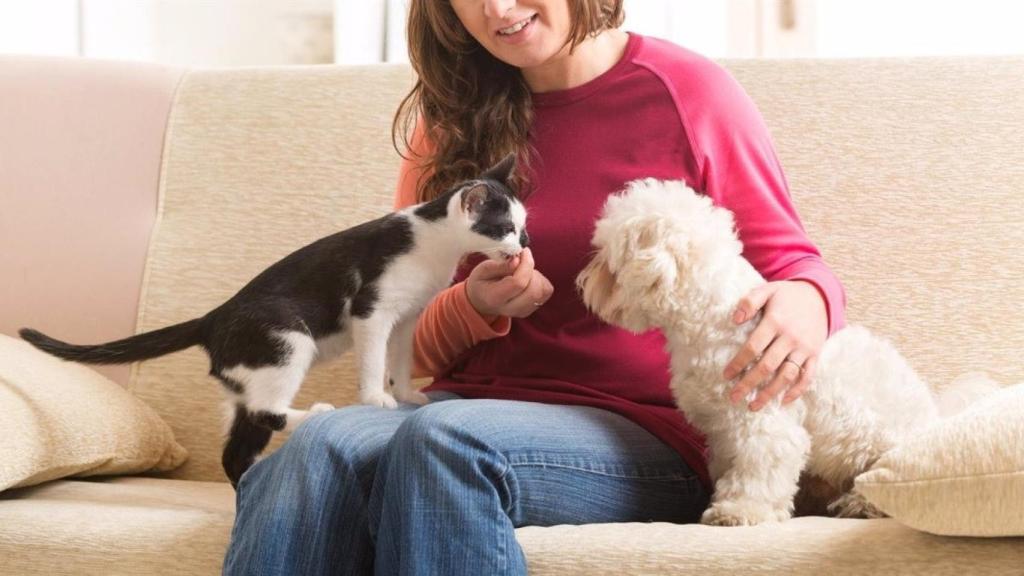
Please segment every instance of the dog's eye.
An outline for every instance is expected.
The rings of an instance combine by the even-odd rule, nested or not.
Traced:
[[[515,226],[511,224],[504,226],[502,230],[503,235],[514,234],[515,232]]]

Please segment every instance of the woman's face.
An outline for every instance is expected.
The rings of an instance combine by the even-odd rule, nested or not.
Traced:
[[[505,63],[523,69],[538,67],[550,62],[564,49],[571,27],[571,19],[568,0],[449,0],[454,12],[465,28],[489,53]]]

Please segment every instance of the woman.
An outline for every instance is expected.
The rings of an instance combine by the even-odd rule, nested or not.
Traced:
[[[771,283],[747,296],[735,314],[737,324],[765,312],[749,341],[722,376],[738,380],[732,397],[756,410],[785,391],[783,402],[800,395],[826,336],[843,325],[843,289],[802,230],[763,121],[742,89],[720,67],[674,44],[621,32],[621,0],[412,0],[409,24],[410,57],[420,79],[396,116],[396,133],[413,128],[395,203],[401,207],[430,197],[513,151],[520,156],[519,182],[530,213],[531,248],[513,262],[480,262],[431,304],[416,327],[416,366],[421,375],[434,375],[430,405],[393,410],[355,406],[316,416],[300,428],[283,448],[251,469],[238,486],[238,513],[225,574],[524,574],[527,565],[513,533],[516,526],[641,521],[693,522],[699,519],[711,491],[702,440],[673,405],[668,386],[668,360],[660,333],[633,335],[604,324],[586,312],[574,290],[574,278],[586,260],[593,223],[606,196],[639,177],[683,179],[735,213],[746,256]]]

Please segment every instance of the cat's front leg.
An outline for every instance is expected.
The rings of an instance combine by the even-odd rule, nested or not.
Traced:
[[[389,339],[392,330],[393,319],[371,314],[369,318],[352,320],[353,346],[359,368],[359,395],[361,404],[390,408],[397,408],[397,401],[385,388],[386,359]]]
[[[388,344],[388,362],[387,366],[392,392],[398,401],[421,405],[429,403],[429,398],[424,394],[414,389],[411,377],[415,328],[418,315],[413,315],[400,321],[393,329]]]

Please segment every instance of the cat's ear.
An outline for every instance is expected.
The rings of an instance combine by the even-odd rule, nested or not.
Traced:
[[[475,214],[483,204],[487,197],[488,193],[488,189],[486,185],[482,184],[476,184],[463,189],[461,193],[461,206],[463,211],[468,214]]]
[[[500,161],[482,174],[481,178],[493,180],[503,183],[508,183],[516,164],[516,155],[512,153],[507,155]]]

